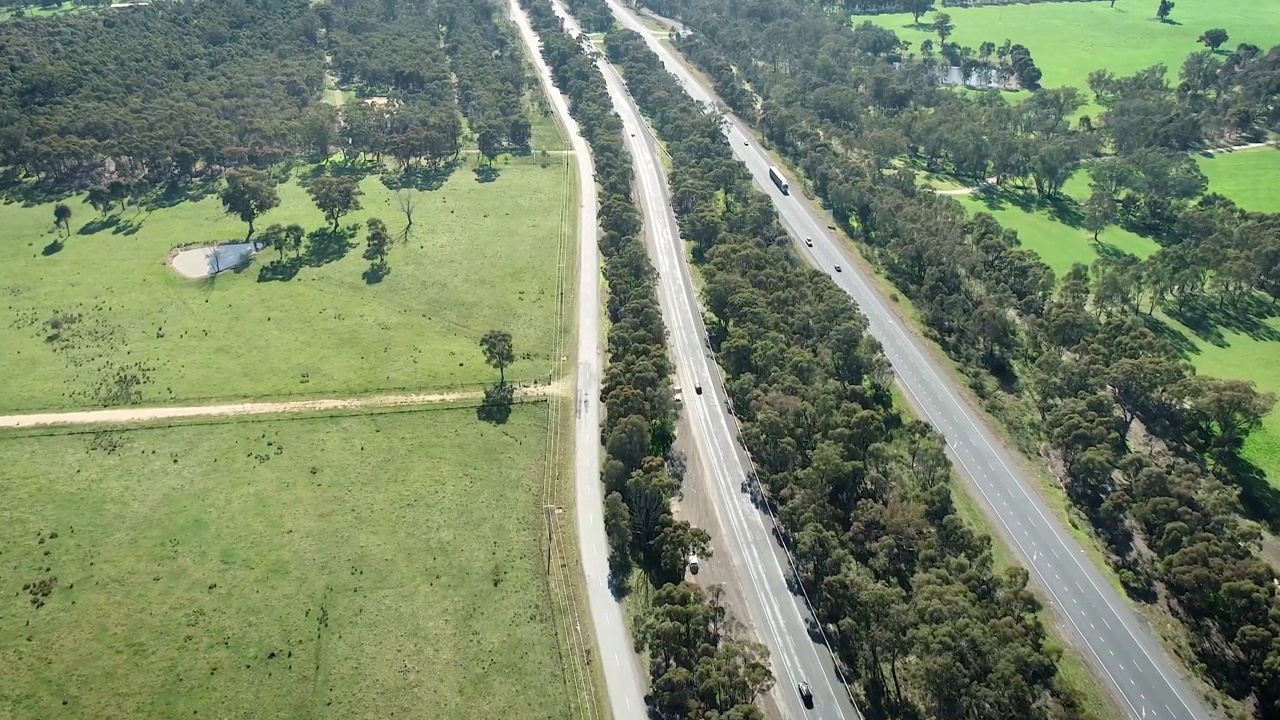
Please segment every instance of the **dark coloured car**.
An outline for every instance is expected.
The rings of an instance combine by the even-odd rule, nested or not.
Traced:
[[[804,705],[807,709],[812,709],[814,705],[812,690],[807,682],[802,680],[798,686],[798,691]]]

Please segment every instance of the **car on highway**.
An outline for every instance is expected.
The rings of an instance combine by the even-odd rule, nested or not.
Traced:
[[[805,245],[808,247],[813,247],[813,241],[811,237],[806,237],[805,240]]]
[[[694,387],[695,389],[695,393],[699,395],[701,395],[703,391],[700,383],[696,382]]]
[[[838,264],[836,264],[835,266],[834,264],[834,269],[836,273],[842,272],[842,266]]]
[[[801,699],[804,705],[807,709],[812,709],[814,705],[812,690],[809,684],[805,680],[801,680],[798,686],[798,691]]]

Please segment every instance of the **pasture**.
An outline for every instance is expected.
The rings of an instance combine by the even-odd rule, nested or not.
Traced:
[[[1280,213],[1280,150],[1274,147],[1259,148],[1197,157],[1200,167],[1209,180],[1209,191],[1226,195],[1246,210],[1258,212]]]
[[[1088,198],[1088,175],[1079,171],[1065,186],[1066,200],[1051,203],[1037,199],[1033,193],[1003,189],[956,198],[971,212],[990,212],[1006,227],[1016,230],[1023,246],[1038,253],[1060,278],[1075,263],[1092,264],[1102,253],[1146,256],[1158,250],[1157,242],[1112,225],[1101,233],[1097,244],[1081,225],[1079,204]],[[1280,394],[1280,368],[1274,360],[1280,353],[1280,317],[1268,310],[1260,315],[1221,312],[1211,300],[1194,306],[1181,318],[1158,312],[1156,316],[1164,335],[1172,340],[1199,372],[1216,377],[1253,380],[1261,390]],[[1210,180],[1209,191],[1222,193],[1251,210],[1280,210],[1273,190],[1280,175],[1280,152],[1266,148],[1200,158],[1201,165]],[[1265,418],[1262,429],[1250,436],[1244,455],[1265,471],[1271,484],[1280,489],[1280,410]]]
[[[1280,15],[1272,0],[1206,0],[1178,3],[1169,18],[1170,22],[1160,22],[1154,17],[1158,2],[1151,0],[1118,0],[1112,8],[1107,0],[1092,2],[1050,2],[965,8],[940,8],[951,16],[955,29],[950,41],[977,49],[984,40],[1000,45],[1006,38],[1026,46],[1043,73],[1042,86],[1049,87],[1068,85],[1087,90],[1087,74],[1103,68],[1117,75],[1126,75],[1158,63],[1167,65],[1171,82],[1177,83],[1177,72],[1187,55],[1206,48],[1196,40],[1205,30],[1224,27],[1230,35],[1225,51],[1245,42],[1268,48],[1280,41]],[[853,17],[854,24],[868,20],[893,30],[918,53],[919,43],[926,39],[939,40],[927,24],[932,21],[933,13],[921,17],[921,25],[915,25],[910,13]],[[1082,112],[1093,115],[1101,109],[1091,105]]]
[[[40,436],[0,435],[0,462],[7,470],[0,492],[0,662],[5,668],[0,718],[289,718],[492,717],[532,720],[566,717],[568,708],[539,547],[545,415],[541,406],[517,406],[501,428],[481,423],[469,409],[263,420]]]
[[[550,370],[554,330],[558,246],[575,242],[574,214],[563,210],[576,194],[576,175],[564,156],[499,159],[491,176],[474,172],[469,157],[438,187],[411,191],[418,204],[407,241],[395,241],[388,254],[389,275],[368,283],[363,226],[347,239],[312,247],[279,271],[277,251],[265,249],[247,266],[201,280],[183,280],[165,264],[173,247],[244,239],[247,226],[225,213],[216,195],[147,210],[132,206],[103,220],[80,196],[66,201],[73,211],[69,237],[59,242],[51,205],[0,205],[0,366],[21,371],[0,375],[0,411],[25,411],[138,402],[153,404],[298,395],[351,395],[391,389],[432,390],[480,386],[497,380],[497,372],[485,365],[477,341],[484,332],[498,327],[513,331],[517,362],[506,371],[508,380],[544,379]],[[308,231],[324,228],[325,220],[296,179],[278,187],[281,205],[256,221],[259,231],[273,223],[299,223]],[[344,228],[379,216],[397,237],[406,224],[391,190],[374,175],[361,181],[363,208],[342,219]]]

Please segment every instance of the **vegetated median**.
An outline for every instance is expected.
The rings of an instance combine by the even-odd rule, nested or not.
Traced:
[[[1197,59],[1220,69],[1232,64],[1239,72],[1199,74],[1175,90],[1157,69],[1123,77],[1100,74],[1093,83],[1108,109],[1088,128],[1067,123],[1083,97],[1072,88],[1041,89],[1014,108],[995,94],[971,97],[939,88],[935,73],[905,55],[896,37],[872,25],[849,30],[845,19],[787,0],[773,17],[727,18],[713,2],[648,2],[658,12],[671,13],[694,31],[674,40],[720,84],[745,84],[762,91],[754,117],[769,142],[798,168],[838,221],[917,308],[923,327],[962,368],[972,389],[1033,456],[1041,454],[1059,482],[1048,490],[1073,505],[1071,521],[1089,525],[1133,601],[1176,618],[1185,632],[1165,637],[1211,690],[1211,700],[1233,714],[1268,717],[1277,700],[1280,636],[1274,570],[1260,556],[1258,528],[1244,516],[1275,525],[1278,494],[1241,451],[1275,400],[1248,382],[1196,375],[1185,361],[1185,338],[1169,329],[1162,316],[1200,317],[1207,336],[1237,327],[1267,338],[1268,297],[1276,293],[1277,216],[1244,212],[1222,196],[1203,196],[1205,183],[1188,151],[1233,134],[1247,137],[1267,130],[1266,86],[1280,61],[1280,47],[1264,52],[1242,47],[1224,58],[1202,53]],[[1108,151],[1086,166],[1094,186],[1076,221],[1084,228],[1134,227],[1158,239],[1162,247],[1145,262],[1126,256],[1071,268],[1061,279],[988,214],[969,217],[955,200],[921,189],[915,172],[899,164],[903,155],[978,179],[996,176],[998,185],[1022,184],[1021,196],[1060,197],[1078,159]],[[802,42],[773,42],[798,26],[812,35]],[[757,62],[747,49],[768,46],[773,62]],[[980,143],[967,142],[978,127],[998,128]],[[1231,98],[1230,104],[1202,104],[1205,94]],[[1221,114],[1232,102],[1251,112]]]
[[[41,73],[78,78],[64,87],[39,86],[39,106],[20,113],[21,83],[0,83],[0,109],[14,109],[16,142],[5,147],[0,192],[13,202],[0,206],[0,283],[10,318],[0,325],[0,365],[24,368],[0,378],[0,410],[8,412],[132,404],[476,388],[489,379],[474,341],[492,327],[517,330],[513,380],[545,379],[551,370],[558,243],[566,231],[559,207],[573,194],[574,171],[562,156],[541,155],[532,143],[520,46],[495,19],[502,8],[489,0],[465,0],[449,14],[435,2],[400,6],[393,21],[379,2],[320,5],[233,0],[229,3],[183,3],[171,14],[152,8],[125,15],[89,14],[0,24],[0,57],[28,53]],[[173,248],[244,240],[262,246],[251,261],[197,281],[181,279],[164,264]],[[352,100],[338,117],[322,98],[325,49],[345,87],[390,100],[384,106]],[[235,57],[258,58],[252,66],[206,67],[221,34],[231,38]],[[254,86],[288,85],[288,90],[241,98],[217,74],[228,71]],[[448,48],[418,48],[421,27],[438,33],[443,23],[449,28]],[[171,26],[185,16],[208,30],[193,36]],[[470,103],[459,107],[453,76],[464,79]],[[125,109],[149,103],[163,110],[159,116]],[[127,89],[144,85],[157,96],[145,101]],[[101,139],[98,122],[112,122],[111,138]],[[153,68],[145,83],[136,83],[136,68]],[[230,114],[213,109],[225,104],[246,110]],[[68,57],[99,59],[82,68]],[[253,27],[253,32],[229,32],[232,24]],[[54,34],[66,54],[50,52]]]
[[[30,437],[0,435],[0,459],[7,471],[0,498],[7,515],[0,532],[0,658],[7,667],[0,715],[17,718],[289,717],[381,718],[418,715],[426,707],[437,717],[547,718],[568,716],[540,547],[542,462],[546,431],[543,408],[521,406],[500,429],[477,422],[472,409],[254,421]]]
[[[1077,717],[1085,710],[1055,681],[1059,649],[1050,647],[1023,569],[994,573],[990,537],[976,533],[956,515],[951,497],[949,466],[939,436],[925,424],[905,421],[894,407],[889,366],[856,306],[829,278],[808,267],[798,258],[767,197],[753,188],[748,171],[733,158],[717,118],[690,99],[638,35],[616,29],[606,36],[606,52],[625,69],[627,83],[672,153],[671,184],[677,215],[706,281],[705,293],[712,347],[728,376],[728,389],[760,480],[761,502],[772,505],[817,616],[864,709],[871,714],[922,712],[952,718],[983,709],[995,715]]]
[[[601,191],[599,213],[608,297],[607,366],[602,386],[605,415],[601,436],[605,450],[601,482],[605,484],[604,518],[610,553],[610,581],[616,595],[626,595],[635,579],[657,588],[634,630],[638,649],[647,653],[654,691],[648,697],[653,712],[699,718],[712,711],[739,720],[764,719],[752,702],[774,683],[763,646],[743,640],[717,593],[683,581],[689,553],[708,557],[708,533],[672,516],[671,505],[683,479],[683,463],[672,450],[678,409],[670,385],[672,369],[666,346],[666,333],[656,295],[656,274],[646,254],[641,217],[632,198],[633,165],[622,138],[623,127],[609,97],[603,78],[579,40],[569,35],[548,0],[520,0],[542,42],[542,52],[557,85],[570,100],[570,109],[591,147]],[[662,678],[671,670],[699,674],[689,691],[696,699],[678,697],[662,690]]]

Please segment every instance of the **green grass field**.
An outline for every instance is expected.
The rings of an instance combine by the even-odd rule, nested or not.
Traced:
[[[1110,227],[1100,234],[1098,243],[1094,243],[1091,233],[1080,226],[1079,209],[1071,202],[1050,204],[1039,201],[1030,193],[1000,190],[979,195],[968,195],[957,198],[972,213],[982,211],[992,214],[1003,226],[1016,230],[1023,246],[1038,253],[1060,278],[1075,263],[1091,264],[1101,253],[1122,253],[1147,256],[1159,247],[1153,240],[1136,235],[1119,227]]]
[[[1078,208],[1069,202],[1056,204],[1042,203],[1029,193],[1002,190],[982,195],[970,195],[957,198],[971,212],[985,211],[994,215],[1003,225],[1017,231],[1023,246],[1038,253],[1060,278],[1075,262],[1090,264],[1103,252],[1147,256],[1159,248],[1156,242],[1114,226],[1102,232],[1099,244],[1093,243],[1091,234],[1079,226]],[[1257,327],[1234,328],[1209,325],[1197,330],[1167,315],[1157,314],[1199,372],[1216,377],[1254,380],[1261,390],[1280,394],[1280,366],[1274,361],[1280,354],[1280,344],[1270,338],[1280,336],[1280,317],[1258,321]],[[1267,175],[1271,166],[1280,172],[1280,151],[1265,149],[1225,154],[1200,161],[1210,179],[1210,190],[1220,192],[1252,209],[1265,211],[1278,200],[1260,188],[1274,187],[1279,174]],[[1263,428],[1252,435],[1246,446],[1246,457],[1264,469],[1273,485],[1280,487],[1280,412],[1273,412],[1265,419]],[[1089,194],[1087,174],[1078,172],[1064,189],[1069,198],[1081,203]]]
[[[569,713],[538,542],[545,414],[540,406],[522,406],[500,428],[481,423],[469,409],[320,418],[273,419],[54,436],[0,436],[0,462],[6,469],[0,500],[0,657],[6,670],[0,696],[2,718],[504,718],[536,720],[566,717]],[[30,587],[57,577],[44,598]]]
[[[92,8],[85,6],[78,6],[65,2],[55,6],[43,7],[35,5],[22,8],[22,12],[25,17],[45,17],[86,11]],[[17,9],[2,9],[0,13],[0,21],[10,20],[15,14]]]
[[[1280,213],[1280,151],[1274,147],[1246,150],[1198,157],[1201,169],[1210,180],[1209,190],[1225,195],[1247,210],[1258,212]]]
[[[1087,91],[1087,74],[1103,68],[1122,76],[1161,62],[1170,68],[1170,80],[1176,84],[1176,73],[1187,55],[1206,48],[1196,40],[1207,29],[1221,27],[1229,32],[1228,50],[1245,41],[1266,49],[1280,41],[1280,15],[1273,0],[1203,0],[1178,3],[1169,18],[1177,24],[1161,23],[1153,18],[1158,2],[1150,0],[1118,0],[1113,8],[1104,0],[1093,2],[1054,2],[966,8],[945,8],[956,27],[950,40],[976,49],[984,40],[1000,45],[1006,38],[1029,47],[1038,67],[1044,72],[1042,85],[1049,87],[1072,85]],[[923,39],[938,40],[934,32],[922,26],[914,26],[910,13],[853,17],[854,24],[869,20],[895,31],[903,39],[911,42],[915,53]],[[1097,113],[1097,106],[1084,109],[1087,114]],[[921,18],[922,23],[930,23],[932,13]]]
[[[419,192],[413,238],[389,251],[390,274],[378,284],[365,284],[364,231],[344,257],[316,267],[306,266],[290,281],[259,282],[259,270],[277,254],[266,249],[245,269],[195,281],[181,278],[166,265],[171,247],[244,238],[245,225],[224,214],[215,196],[140,215],[131,207],[122,218],[138,222],[137,233],[77,232],[97,216],[92,208],[73,197],[72,234],[59,252],[43,254],[54,238],[51,206],[0,205],[0,298],[7,320],[0,325],[0,367],[23,369],[0,374],[0,411],[95,406],[104,386],[132,373],[145,381],[139,388],[144,403],[292,395],[344,395],[399,388],[426,389],[471,386],[496,381],[496,372],[484,364],[477,339],[493,327],[511,329],[519,359],[506,375],[517,380],[546,377],[551,365],[558,243],[563,232],[572,244],[574,213],[563,210],[575,194],[576,176],[565,156],[552,156],[544,169],[535,156],[498,164],[498,179],[481,183],[465,162],[439,190]],[[325,222],[299,184],[280,186],[281,205],[257,224],[297,222],[312,230]],[[381,216],[395,232],[405,220],[377,177],[362,182],[364,209],[344,219],[344,225]],[[65,319],[59,340],[48,341],[54,317]]]

